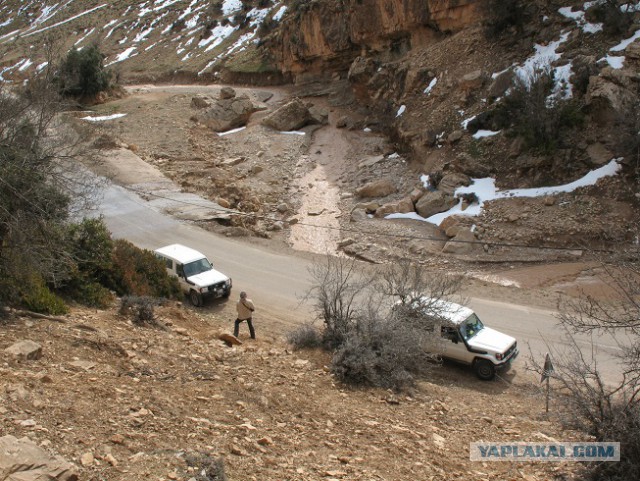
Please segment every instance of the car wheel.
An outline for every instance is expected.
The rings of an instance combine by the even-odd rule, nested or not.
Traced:
[[[191,302],[193,306],[198,307],[202,305],[202,299],[201,295],[194,290],[191,290],[189,296]]]
[[[482,380],[488,381],[494,379],[496,371],[494,364],[487,360],[480,359],[475,362],[474,367],[475,372],[478,378]]]

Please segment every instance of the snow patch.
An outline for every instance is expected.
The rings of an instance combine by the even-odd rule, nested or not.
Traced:
[[[107,116],[92,116],[82,117],[81,120],[83,120],[93,122],[99,122],[111,120],[116,119],[123,117],[127,115],[126,113],[122,113],[118,114],[115,114]]]
[[[423,93],[429,95],[432,90],[435,86],[437,82],[437,77],[434,77],[425,89]]]
[[[491,137],[499,134],[502,131],[500,131],[479,130],[472,136],[475,139],[479,139],[487,137]]]
[[[454,196],[473,193],[478,197],[478,203],[472,204],[462,211],[462,198],[456,206],[446,211],[424,219],[415,212],[407,214],[390,214],[384,218],[391,219],[406,218],[424,221],[439,225],[447,218],[453,215],[476,216],[481,213],[484,203],[490,201],[498,199],[523,197],[532,198],[571,192],[579,188],[594,185],[599,179],[617,174],[621,168],[618,158],[599,168],[591,171],[581,178],[573,182],[559,186],[499,191],[495,186],[495,178],[486,178],[472,179],[473,183],[469,186],[457,188]],[[428,176],[421,176],[420,179],[424,186],[427,182],[423,179]]]

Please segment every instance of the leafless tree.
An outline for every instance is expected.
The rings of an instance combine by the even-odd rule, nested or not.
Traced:
[[[610,292],[606,301],[590,295],[583,295],[577,299],[564,300],[559,307],[559,319],[568,340],[568,348],[562,351],[549,342],[548,348],[553,360],[554,371],[547,374],[560,386],[559,391],[565,404],[564,417],[572,426],[577,427],[594,436],[597,441],[612,441],[621,443],[621,463],[594,464],[589,471],[593,479],[621,480],[636,479],[640,476],[640,264],[637,251],[633,251],[623,262],[603,263],[602,267]],[[616,381],[604,377],[598,365],[596,343],[592,339],[590,351],[580,346],[574,336],[578,333],[596,335],[607,333],[618,344],[620,372]],[[531,358],[530,367],[539,374],[545,373],[544,366]]]
[[[332,348],[341,344],[347,332],[358,316],[363,308],[365,294],[373,279],[364,273],[357,260],[343,257],[326,256],[324,262],[319,262],[312,265],[310,271],[313,282],[311,289],[306,295],[304,299],[312,299],[317,316],[324,322],[324,339],[327,346]]]

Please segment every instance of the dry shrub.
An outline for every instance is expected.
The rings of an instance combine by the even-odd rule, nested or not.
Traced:
[[[424,374],[438,364],[439,358],[431,353],[440,351],[437,344],[443,342],[439,327],[443,320],[438,311],[438,300],[450,297],[460,288],[460,278],[435,274],[408,262],[401,262],[378,270],[364,269],[353,259],[328,257],[326,262],[314,265],[311,270],[313,286],[307,296],[313,298],[318,318],[322,320],[324,329],[322,335],[324,347],[334,351],[332,370],[338,379],[349,384],[374,386],[402,390],[413,385],[417,375]],[[300,342],[306,341],[309,332],[299,332]]]
[[[433,337],[430,332],[418,329],[398,318],[382,319],[374,317],[359,321],[347,334],[344,342],[336,351],[332,360],[331,369],[338,379],[348,384],[372,386],[392,389],[399,391],[413,386],[417,374],[422,375],[438,365],[438,357],[429,353]]]
[[[292,347],[295,350],[316,348],[322,346],[322,333],[315,327],[309,324],[304,324],[289,332],[286,337],[287,341]]]
[[[119,312],[120,314],[130,318],[135,324],[143,326],[146,325],[161,327],[155,315],[155,307],[160,305],[161,301],[158,299],[145,296],[125,296],[121,299],[121,303]]]
[[[190,453],[185,456],[185,461],[189,467],[195,468],[195,474],[191,477],[197,481],[226,481],[227,479],[224,466],[224,460],[221,458],[215,458],[208,454],[204,453]]]

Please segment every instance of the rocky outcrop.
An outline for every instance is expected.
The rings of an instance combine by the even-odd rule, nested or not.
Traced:
[[[270,51],[283,73],[320,75],[329,70],[347,71],[355,58],[367,51],[379,53],[405,51],[414,44],[421,43],[430,38],[436,38],[440,32],[454,32],[479,21],[481,17],[480,0],[346,0],[342,2],[321,0],[313,2],[297,2],[296,10],[284,20],[279,32],[269,41]]]
[[[633,105],[637,98],[636,88],[636,72],[627,69],[617,70],[605,67],[599,76],[592,76],[589,82],[586,99],[590,112],[595,121],[602,125],[612,122],[618,116],[626,114],[629,107]]]
[[[414,205],[410,197],[406,197],[398,201],[385,204],[376,210],[375,217],[381,218],[391,214],[398,213],[409,213],[414,212]]]
[[[78,477],[75,466],[58,456],[54,457],[50,455],[43,449],[27,438],[18,439],[10,434],[0,438],[0,481],[38,481],[42,480],[59,481],[77,481]]]

